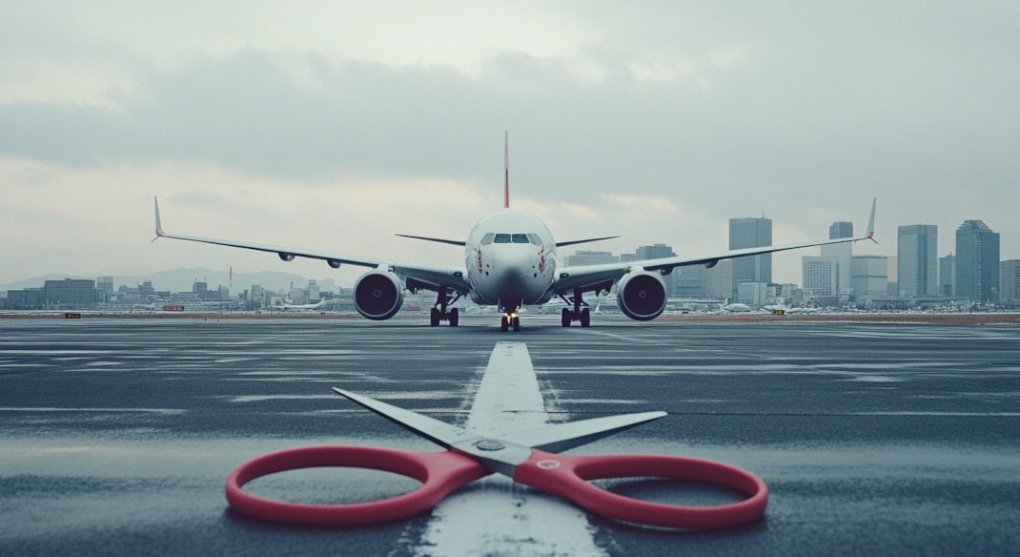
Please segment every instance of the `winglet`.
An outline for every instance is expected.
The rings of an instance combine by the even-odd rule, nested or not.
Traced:
[[[877,244],[878,243],[874,238],[875,217],[875,213],[877,201],[877,197],[873,198],[873,202],[869,218],[867,232],[865,237],[870,240],[871,240]]]
[[[164,237],[166,235],[161,225],[161,221],[159,208],[158,201],[158,197],[154,196],[155,225],[155,229],[156,237],[151,241],[154,241],[160,237]]]
[[[508,166],[509,168],[508,140],[508,131],[506,129],[505,131],[504,167],[504,208],[510,208],[509,189],[509,173]]]

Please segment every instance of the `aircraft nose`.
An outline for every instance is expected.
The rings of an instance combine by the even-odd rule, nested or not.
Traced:
[[[513,249],[500,254],[497,263],[500,269],[508,274],[522,278],[526,275],[532,272],[532,267],[536,266],[536,256],[530,250],[522,249]]]
[[[526,249],[513,249],[499,254],[496,258],[494,266],[498,274],[503,287],[514,290],[523,290],[529,277],[536,272],[532,269],[537,263],[531,260],[535,257]]]

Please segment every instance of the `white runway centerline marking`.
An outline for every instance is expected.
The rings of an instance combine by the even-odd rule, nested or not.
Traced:
[[[586,515],[568,502],[532,491],[501,475],[494,475],[478,481],[450,496],[437,506],[417,552],[421,556],[444,557],[490,555],[507,556],[511,555],[548,556],[576,555],[597,556],[606,554],[595,542]],[[526,344],[503,342],[494,347],[474,400],[466,426],[483,434],[498,437],[514,431],[536,428],[548,424],[548,417]]]

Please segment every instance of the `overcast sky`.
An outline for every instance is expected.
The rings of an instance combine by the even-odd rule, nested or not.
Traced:
[[[350,283],[360,272],[308,261],[285,264],[271,255],[153,238],[152,196],[159,195],[167,231],[430,263],[460,264],[461,249],[397,238],[402,233],[464,239],[473,223],[502,203],[503,130],[510,131],[512,203],[543,218],[560,241],[613,233],[623,238],[588,247],[619,252],[665,241],[682,255],[726,250],[728,218],[768,215],[776,244],[823,239],[834,220],[851,220],[862,233],[872,196],[878,196],[878,246],[856,244],[857,254],[895,255],[898,224],[938,224],[940,256],[955,251],[955,229],[966,219],[981,219],[1001,235],[1002,259],[1020,258],[1020,4],[1014,1],[954,2],[436,2],[426,6],[411,2],[34,2],[5,4],[0,34],[0,283],[48,273],[135,274],[181,266],[288,271]],[[774,256],[774,280],[800,283],[800,257],[818,250]]]

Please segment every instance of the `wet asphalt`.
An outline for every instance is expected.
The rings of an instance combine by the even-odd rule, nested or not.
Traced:
[[[736,529],[712,532],[650,530],[589,517],[594,542],[609,555],[861,555],[1011,555],[1020,547],[1020,327],[770,321],[636,323],[619,317],[595,316],[591,329],[560,328],[558,318],[524,314],[521,333],[501,333],[493,316],[466,317],[459,328],[430,328],[418,318],[400,318],[380,323],[343,319],[166,319],[0,320],[0,555],[289,554],[426,555],[435,550],[420,543],[430,516],[375,527],[319,528],[268,525],[230,512],[221,490],[227,474],[242,461],[272,450],[316,444],[367,444],[428,451],[436,447],[330,393],[335,385],[458,424],[466,418],[480,376],[497,341],[526,342],[552,420],[563,421],[627,412],[666,410],[671,416],[579,449],[579,453],[634,452],[679,454],[722,460],[754,472],[767,482],[772,495],[764,520]],[[344,469],[291,472],[254,481],[250,490],[267,496],[314,502],[347,502],[386,497],[414,488],[414,481],[378,472]],[[715,500],[727,496],[669,482],[646,480],[612,484],[617,492],[663,501]]]

